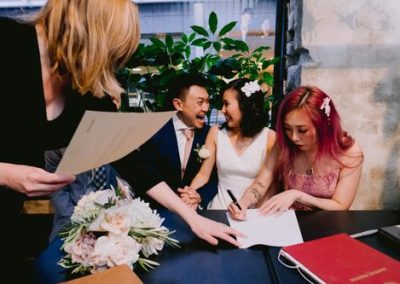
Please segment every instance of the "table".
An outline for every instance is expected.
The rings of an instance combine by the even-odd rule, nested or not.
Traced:
[[[173,236],[180,241],[181,248],[165,247],[156,259],[161,265],[149,273],[139,269],[135,270],[144,283],[295,283],[306,283],[296,271],[285,267],[278,262],[277,257],[280,248],[263,246],[257,246],[247,249],[238,249],[223,241],[215,247],[196,237],[182,219],[171,213],[166,211],[159,214],[166,218],[163,224],[171,230],[177,230]],[[386,226],[400,224],[400,211],[298,211],[296,213],[304,241],[311,240],[343,232],[351,234]],[[400,261],[400,248],[388,242],[377,234],[358,239]],[[205,216],[224,223],[228,223],[225,210],[207,210],[200,213]]]

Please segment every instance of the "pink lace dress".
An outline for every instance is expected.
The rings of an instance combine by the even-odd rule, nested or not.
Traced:
[[[288,183],[285,187],[285,189],[295,189],[299,190],[316,197],[321,198],[331,198],[335,192],[340,170],[338,166],[336,169],[329,173],[325,175],[315,175],[297,174],[292,171],[289,172],[288,177]],[[292,209],[299,210],[312,210],[311,208],[304,205],[299,202],[295,202],[291,207]]]

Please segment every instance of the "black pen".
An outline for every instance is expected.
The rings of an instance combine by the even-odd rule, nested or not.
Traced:
[[[242,209],[237,200],[233,194],[230,189],[227,189],[227,191],[234,204],[241,210],[242,210]]]

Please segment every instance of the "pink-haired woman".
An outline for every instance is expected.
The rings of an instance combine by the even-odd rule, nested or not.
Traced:
[[[342,129],[340,117],[333,102],[329,96],[317,87],[309,86],[301,86],[288,94],[281,103],[279,111],[276,130],[277,136],[277,143],[273,153],[267,158],[254,183],[248,188],[239,202],[242,210],[232,203],[228,207],[233,218],[244,219],[246,215],[246,209],[254,206],[264,197],[270,184],[274,178],[279,178],[283,187],[283,191],[263,201],[260,210],[263,214],[271,214],[289,209],[308,210],[316,209],[329,210],[347,210],[351,205],[355,197],[360,180],[363,161],[363,150],[347,132]]]

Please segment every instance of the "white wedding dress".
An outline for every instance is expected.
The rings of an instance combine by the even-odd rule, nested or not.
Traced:
[[[245,190],[251,185],[258,173],[262,164],[265,159],[268,133],[269,129],[265,128],[257,135],[245,151],[240,155],[238,155],[229,139],[226,128],[225,128],[218,131],[217,143],[216,162],[219,183],[218,188],[218,193],[209,204],[207,208],[210,209],[227,209],[227,207],[232,201],[227,192],[227,188],[231,190],[235,197],[239,200],[242,196]]]

